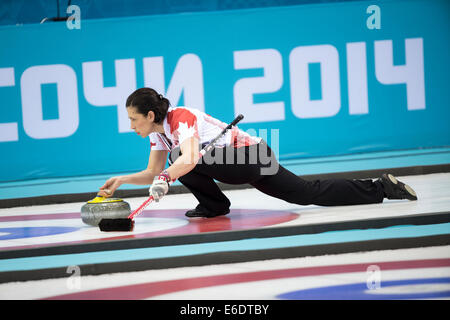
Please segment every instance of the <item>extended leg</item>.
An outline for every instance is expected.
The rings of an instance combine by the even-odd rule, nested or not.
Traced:
[[[367,204],[382,202],[384,197],[382,184],[378,181],[366,180],[332,179],[324,180],[307,181],[297,176],[280,165],[278,174],[265,176],[251,185],[264,193],[289,202],[302,205],[307,205],[312,204],[324,206]]]

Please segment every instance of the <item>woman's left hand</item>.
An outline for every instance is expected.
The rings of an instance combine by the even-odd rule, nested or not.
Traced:
[[[167,194],[168,190],[169,190],[170,178],[167,172],[163,171],[159,176],[155,177],[151,187],[149,189],[149,195],[153,197],[156,202],[158,202],[163,196]]]

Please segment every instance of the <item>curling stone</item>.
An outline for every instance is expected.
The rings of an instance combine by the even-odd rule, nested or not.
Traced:
[[[121,199],[115,198],[109,198],[97,197],[89,201],[81,207],[81,215],[82,221],[86,224],[97,227],[101,220],[105,218],[110,219],[126,218],[130,215],[131,211],[130,206],[127,202]]]

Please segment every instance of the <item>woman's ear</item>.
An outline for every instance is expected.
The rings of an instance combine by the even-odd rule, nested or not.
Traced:
[[[153,111],[149,111],[147,115],[147,119],[153,122],[155,122],[155,113]]]

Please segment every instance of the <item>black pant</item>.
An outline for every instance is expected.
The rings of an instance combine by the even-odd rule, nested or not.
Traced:
[[[248,183],[263,193],[295,204],[304,205],[312,204],[326,206],[350,205],[380,203],[384,197],[383,187],[379,181],[365,180],[334,179],[307,181],[301,178],[279,165],[272,151],[262,140],[259,144],[247,147],[235,148],[230,147],[213,149],[202,158],[192,171],[179,178],[180,182],[189,189],[198,200],[200,205],[212,212],[220,213],[225,212],[229,209],[231,203],[219,188],[214,180],[229,184],[243,184]],[[170,153],[170,160],[175,162],[180,150]]]

